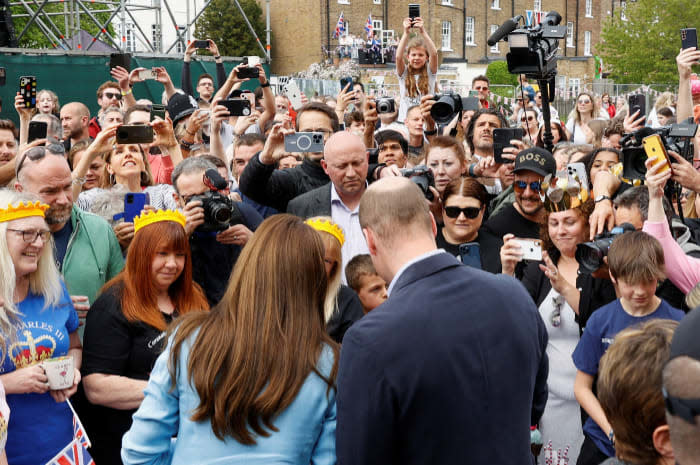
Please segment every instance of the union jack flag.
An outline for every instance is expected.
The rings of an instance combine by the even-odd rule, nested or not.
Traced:
[[[345,33],[345,29],[344,12],[341,12],[332,38],[336,39],[338,38]]]
[[[370,13],[366,22],[364,30],[365,30],[368,39],[371,39],[373,35],[373,26],[372,22],[371,13]]]
[[[84,444],[78,437],[70,443],[56,456],[45,465],[95,465],[94,461],[86,449]]]

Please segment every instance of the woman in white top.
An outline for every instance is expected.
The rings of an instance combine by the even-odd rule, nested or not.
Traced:
[[[403,22],[404,33],[398,46],[396,54],[396,70],[398,75],[400,88],[400,97],[398,117],[398,121],[403,122],[409,107],[420,104],[420,97],[436,92],[436,75],[438,68],[438,57],[436,48],[424,27],[423,21],[421,17],[413,19],[405,18]],[[419,37],[409,40],[409,31],[412,28],[418,29]]]
[[[596,103],[593,95],[587,92],[583,92],[578,95],[577,100],[576,107],[570,116],[569,120],[567,121],[566,128],[571,135],[570,140],[577,144],[583,144],[587,143],[587,132],[583,126],[594,119],[610,119],[607,111],[601,109]]]

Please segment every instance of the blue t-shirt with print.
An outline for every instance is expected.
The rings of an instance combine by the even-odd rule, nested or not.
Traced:
[[[33,465],[46,463],[65,447],[73,438],[72,412],[66,402],[56,403],[48,392],[44,394],[29,393],[25,394],[7,394],[7,402],[11,411],[6,449],[8,462],[14,465]],[[9,340],[8,352],[0,369],[0,374],[5,374],[37,363],[47,359],[68,355],[70,334],[77,330],[79,323],[78,317],[64,284],[60,302],[52,307],[44,308],[44,297],[30,293],[18,306],[21,322],[16,325],[17,331],[13,339]]]
[[[680,321],[684,315],[682,311],[671,306],[663,299],[655,311],[647,315],[640,317],[632,316],[624,310],[619,299],[618,299],[595,310],[588,321],[578,344],[572,355],[574,363],[577,369],[592,376],[598,375],[600,360],[611,344],[617,333],[636,324],[652,319],[666,319]],[[614,448],[609,440],[608,436],[589,416],[583,427],[584,433],[591,438],[600,451],[611,457],[615,456]]]

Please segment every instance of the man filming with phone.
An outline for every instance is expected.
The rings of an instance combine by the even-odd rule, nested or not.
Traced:
[[[215,59],[218,88],[226,81],[226,75],[221,57],[218,50],[216,43],[210,39],[204,40],[194,40],[189,43],[184,53],[183,66],[181,76],[181,89],[188,95],[195,97],[190,74],[190,65],[193,54],[199,49],[209,51]],[[199,96],[199,102],[210,103],[216,90],[213,78],[210,74],[204,73],[199,76],[197,80],[196,90]]]

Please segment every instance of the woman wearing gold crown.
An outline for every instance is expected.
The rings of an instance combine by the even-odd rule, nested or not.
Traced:
[[[594,201],[589,198],[586,186],[581,186],[577,177],[570,177],[564,170],[551,180],[545,178],[542,188],[546,193],[544,204],[546,213],[540,234],[543,262],[529,262],[525,269],[522,282],[537,305],[548,332],[547,354],[549,359],[548,391],[549,395],[545,411],[540,422],[543,444],[550,443],[555,455],[558,450],[563,454],[568,449],[569,463],[575,463],[583,441],[583,436],[579,405],[574,396],[573,388],[576,370],[571,357],[580,337],[580,332],[591,312],[616,298],[614,288],[609,280],[593,278],[590,274],[579,273],[579,265],[575,256],[577,245],[587,241],[589,233],[588,218],[594,207]],[[511,234],[505,244],[511,243],[509,247],[504,246],[501,256],[502,262],[517,259],[518,252],[512,247]],[[504,263],[503,270],[511,270],[513,265]]]
[[[12,413],[8,427],[7,457],[10,463],[32,465],[46,463],[73,440],[72,412],[65,400],[76,392],[80,378],[81,346],[77,331],[79,323],[77,314],[55,264],[49,230],[43,215],[48,207],[24,194],[0,189],[0,296],[5,303],[0,310],[0,327],[3,345],[0,378],[7,394],[7,401]],[[72,357],[75,370],[64,375],[73,377],[73,387],[63,390],[50,390],[46,373],[41,362],[65,356]]]
[[[142,213],[134,219],[135,236],[129,249],[124,270],[104,287],[102,293],[92,306],[85,326],[83,371],[85,392],[90,404],[85,421],[86,429],[93,445],[90,452],[98,465],[120,464],[121,438],[131,425],[131,417],[143,400],[146,384],[156,359],[164,347],[166,326],[177,316],[194,311],[208,310],[208,303],[201,289],[192,281],[191,260],[188,239],[184,229],[185,217],[179,211],[162,211]]]

